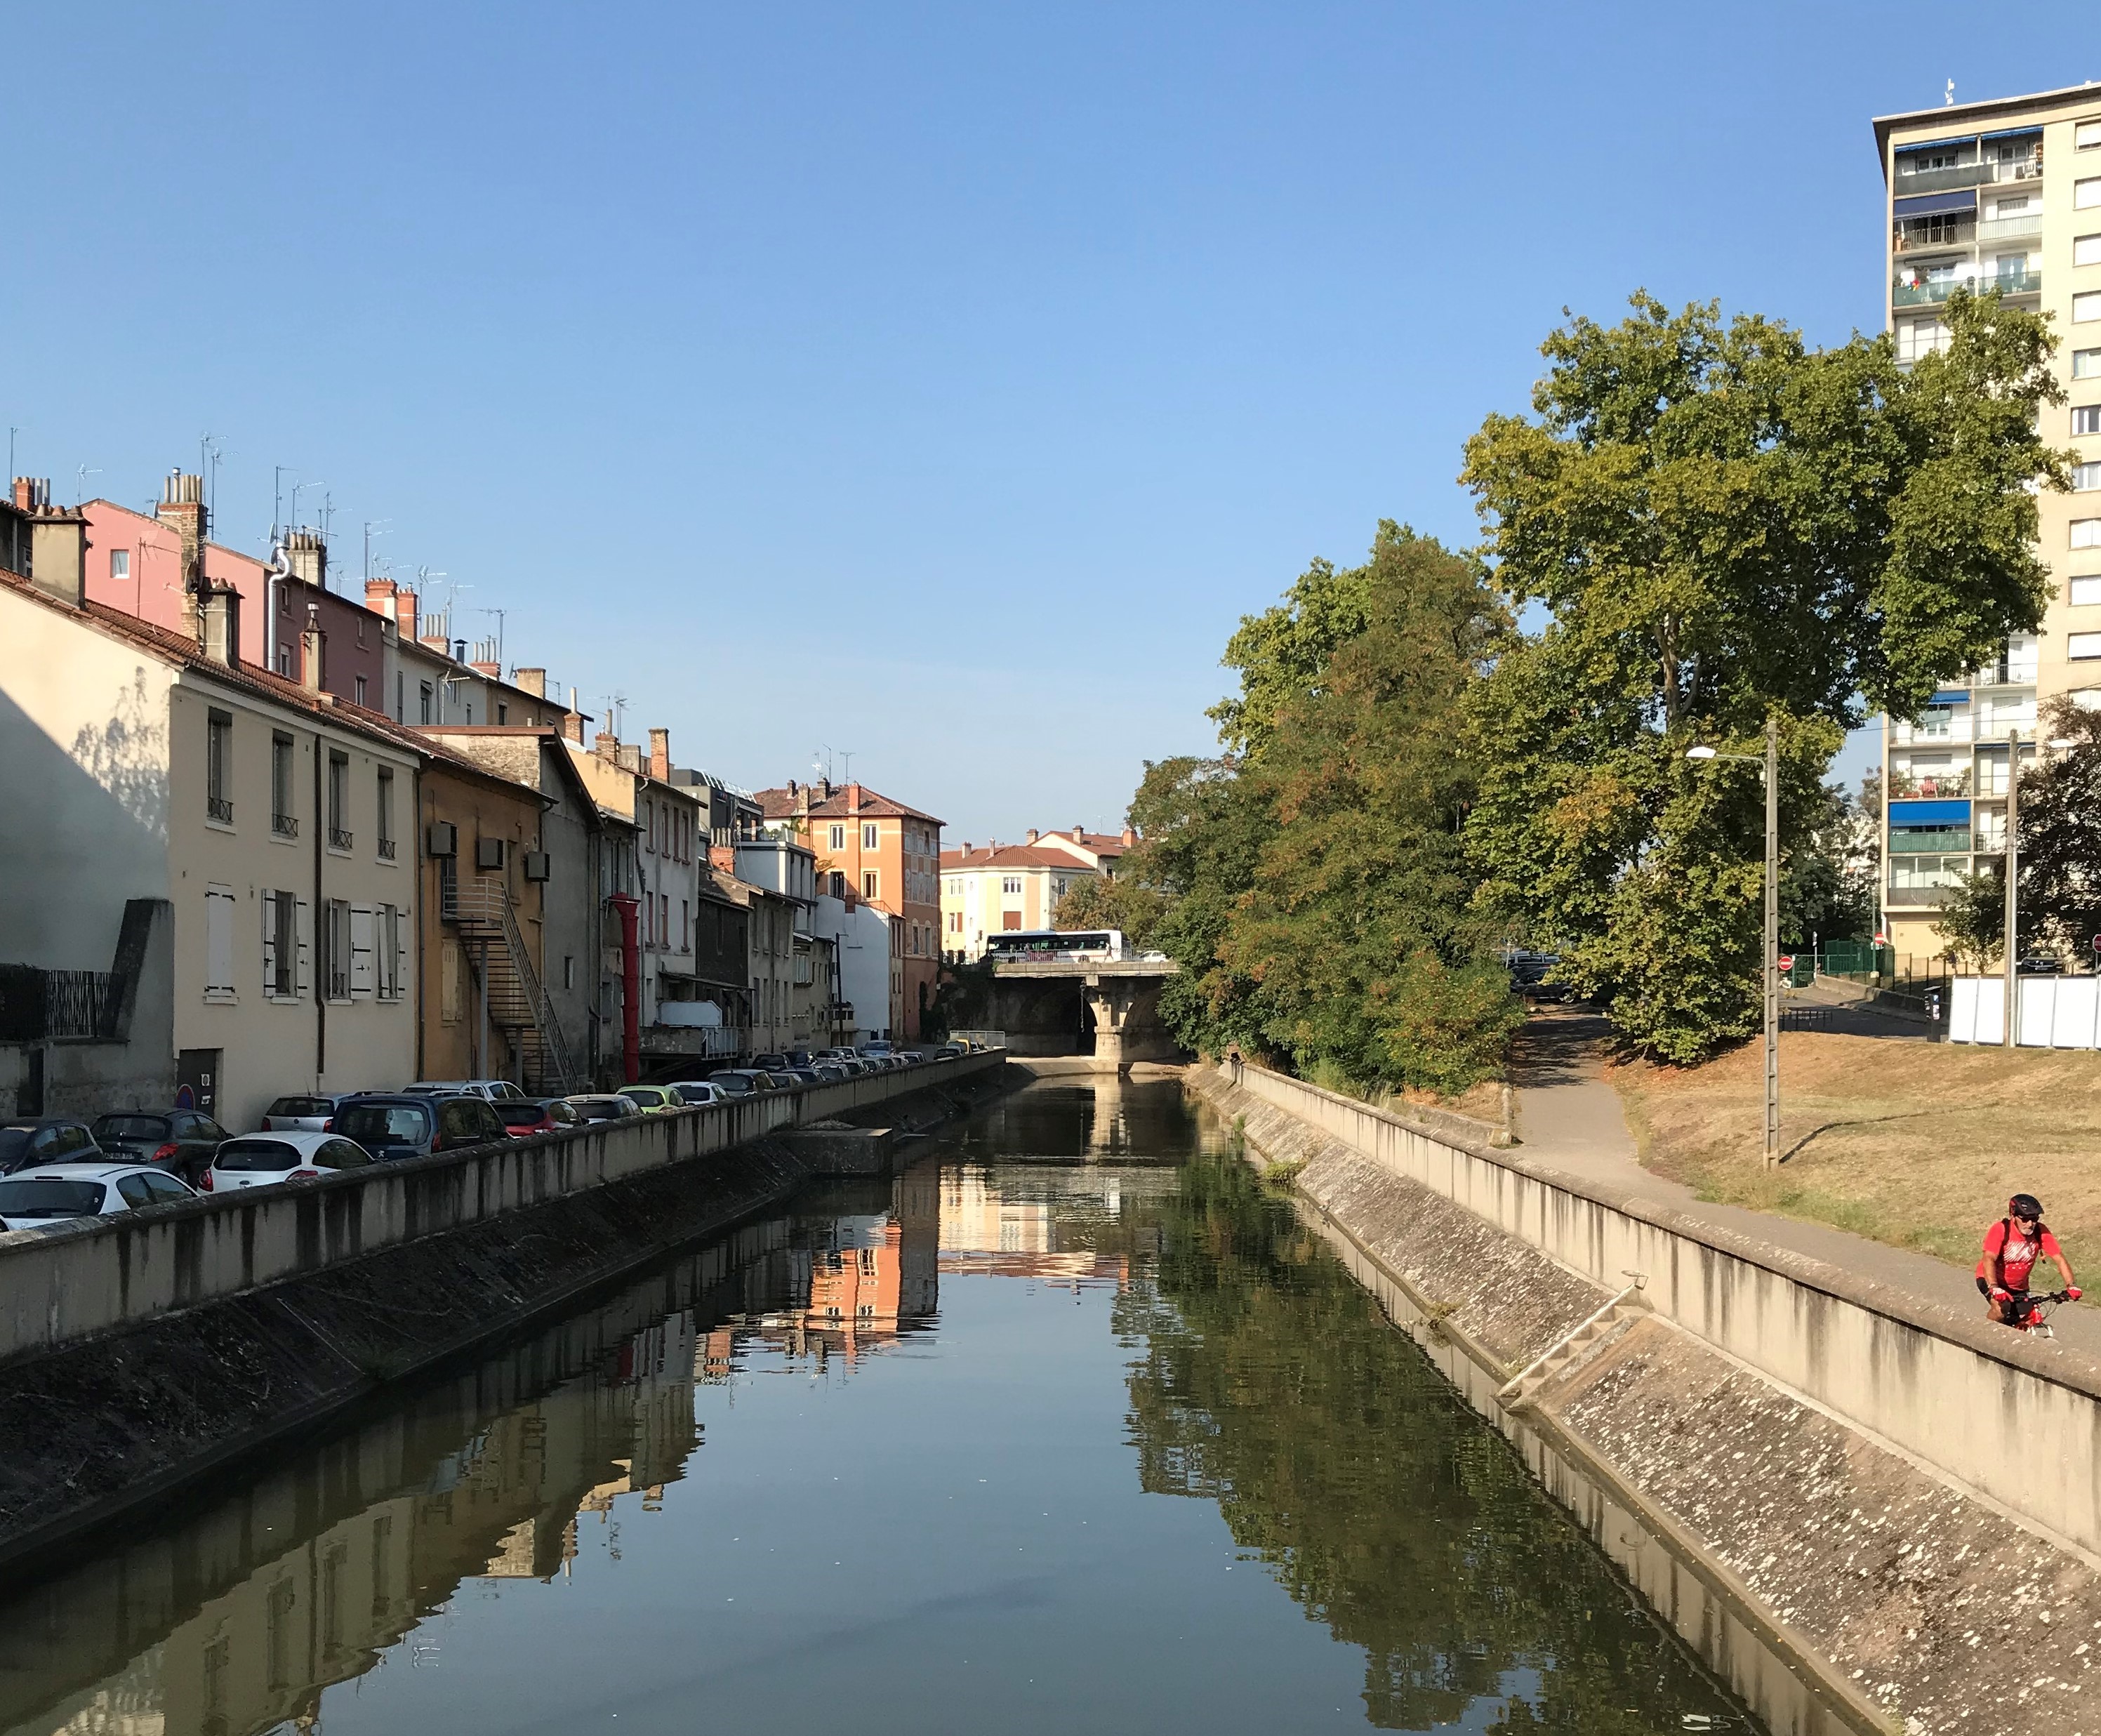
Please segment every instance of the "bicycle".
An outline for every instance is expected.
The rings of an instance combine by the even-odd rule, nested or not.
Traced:
[[[2078,1299],[2075,1292],[2062,1290],[2036,1295],[2024,1291],[2010,1292],[2005,1308],[2009,1318],[2003,1322],[2014,1329],[2048,1340],[2055,1337],[2046,1309],[2051,1311],[2065,1302]]]

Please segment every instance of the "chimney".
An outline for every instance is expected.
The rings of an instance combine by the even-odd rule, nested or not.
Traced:
[[[47,485],[36,483],[31,498],[37,502],[31,511],[26,575],[35,590],[77,610],[85,604],[86,519],[81,511],[49,505]],[[18,498],[23,492],[18,482]]]
[[[1084,826],[1079,823],[1075,823],[1071,832],[1072,838],[1075,843],[1084,843],[1086,835]]]
[[[1135,847],[1138,842],[1138,835],[1132,827],[1127,826],[1123,828],[1121,835],[1121,841],[1125,847],[1129,848]]]
[[[307,529],[288,532],[284,544],[292,577],[318,589],[326,589],[327,550],[320,534]]]
[[[368,578],[364,581],[365,606],[370,611],[399,626],[396,613],[396,583],[390,578]]]
[[[621,745],[616,735],[608,728],[602,728],[596,734],[593,746],[597,757],[608,767],[617,765],[621,760]]]
[[[210,581],[199,597],[201,644],[203,653],[209,661],[229,667],[237,667],[239,662],[240,597],[237,590],[230,582]]]
[[[476,660],[470,665],[476,672],[490,680],[500,680],[502,677],[502,666],[493,660]]]
[[[17,509],[26,513],[38,511],[49,503],[49,480],[17,476],[13,480],[13,502]]]
[[[179,531],[182,582],[186,591],[201,594],[204,587],[203,547],[208,532],[201,476],[184,473],[178,469],[171,472],[164,481],[162,498],[156,509],[156,518]]]
[[[1024,844],[1033,846],[1037,843],[1039,836],[1038,830],[1032,828],[1025,832]]]
[[[564,732],[568,739],[580,746],[585,743],[584,728],[585,718],[577,707],[577,692],[573,685],[570,690],[568,706],[564,719]]]
[[[791,777],[788,781],[786,787],[788,793],[792,799],[796,795],[798,790],[798,784],[796,780]]]
[[[418,593],[411,587],[396,585],[395,589],[393,611],[399,636],[405,642],[416,642],[419,629]]]
[[[667,783],[670,780],[670,762],[668,728],[653,728],[649,730],[649,776],[657,781]]]
[[[318,693],[323,687],[324,636],[320,628],[318,604],[309,604],[307,626],[301,636],[301,684],[309,693]]]
[[[546,696],[546,672],[544,667],[514,669],[513,684],[522,690],[543,700]]]
[[[644,770],[639,745],[620,744],[617,749],[618,763],[623,769],[637,775]]]

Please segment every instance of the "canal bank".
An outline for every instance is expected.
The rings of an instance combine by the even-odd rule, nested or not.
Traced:
[[[1506,1428],[1522,1423],[1669,1545],[1687,1572],[1636,1579],[1688,1637],[1723,1614],[1793,1663],[1798,1690],[1730,1665],[1727,1645],[1702,1650],[1775,1730],[1816,1730],[1831,1715],[1862,1728],[1995,1736],[2031,1714],[2081,1720],[2101,1616],[2092,1528],[2101,1390],[2086,1359],[1959,1319],[1809,1260],[1687,1222],[1634,1194],[1581,1184],[1524,1160],[1263,1070],[1192,1067],[1188,1084],[1242,1135],[1252,1158],[1297,1190],[1351,1247],[1402,1321],[1450,1353],[1454,1381]]]
[[[353,1171],[298,1188],[265,1189],[0,1238],[0,1322],[13,1353],[0,1362],[0,1572],[31,1572],[76,1548],[82,1536],[127,1518],[371,1401],[391,1386],[578,1303],[649,1261],[772,1209],[834,1166],[859,1171],[869,1149],[889,1167],[900,1131],[924,1129],[1023,1082],[987,1054],[854,1082]]]

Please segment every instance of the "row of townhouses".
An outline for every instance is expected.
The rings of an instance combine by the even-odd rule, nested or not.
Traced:
[[[533,1095],[704,1074],[740,1057],[922,1034],[939,972],[940,820],[858,785],[795,784],[755,794],[674,760],[669,730],[630,744],[556,694],[544,668],[505,666],[500,642],[458,640],[409,586],[368,579],[360,600],[332,582],[324,536],[294,529],[263,560],[213,542],[200,477],[175,472],[148,512],[99,499],[63,508],[41,480],[17,478],[0,520],[0,808],[38,819],[0,835],[0,1114],[86,1113],[191,1101],[242,1131],[279,1095],[396,1088],[414,1080],[508,1078]]]

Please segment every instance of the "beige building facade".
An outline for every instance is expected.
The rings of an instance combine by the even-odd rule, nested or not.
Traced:
[[[1077,825],[1065,833],[1028,831],[1022,844],[974,848],[966,842],[960,850],[944,852],[941,860],[942,951],[952,962],[970,962],[982,956],[993,933],[1053,928],[1057,904],[1080,882],[1091,878],[1112,878],[1122,854],[1137,841],[1134,832],[1115,835],[1091,833]]]
[[[2010,303],[2047,315],[2061,343],[2055,361],[2068,401],[2041,412],[2045,441],[2076,453],[2075,490],[2038,496],[2040,551],[2055,574],[2055,591],[2039,634],[2015,636],[1994,663],[1943,689],[1916,720],[1886,720],[1884,742],[1885,827],[1882,891],[1885,933],[1897,953],[1926,957],[1944,950],[1933,925],[1957,878],[2004,854],[2010,755],[2033,758],[2040,704],[2065,693],[2083,706],[2101,706],[2101,85],[1882,117],[1874,123],[1888,193],[1886,317],[1900,361],[1911,362],[1946,346],[1945,302],[1956,288],[1997,289]]]

